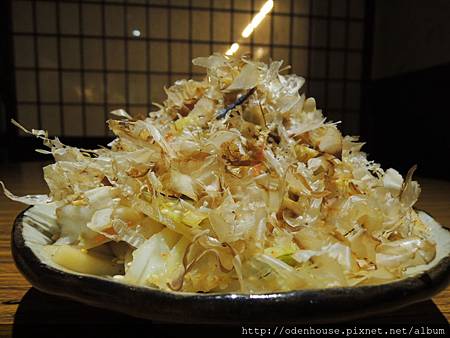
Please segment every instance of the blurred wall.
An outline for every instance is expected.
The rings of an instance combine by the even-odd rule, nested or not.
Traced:
[[[450,134],[447,129],[450,112],[447,99],[450,92],[450,19],[450,1],[438,0],[429,1],[379,0],[375,4],[372,80],[367,85],[367,98],[363,114],[364,138],[367,142],[365,149],[372,159],[383,164],[384,168],[395,167],[404,174],[414,163],[418,165],[417,175],[450,179],[450,171],[444,163],[450,151]]]
[[[241,39],[240,34],[266,0],[128,0],[85,1],[13,0],[11,6],[14,75],[16,80],[16,118],[26,126],[47,129],[51,135],[70,137],[105,137],[107,133],[104,122],[112,109],[123,108],[134,114],[145,114],[152,109],[152,102],[161,102],[165,97],[163,88],[178,79],[203,76],[203,70],[192,66],[190,60],[195,57],[208,55],[214,52],[225,52],[233,42],[240,41],[241,47],[237,53],[249,53],[264,60],[281,59],[292,66],[292,71],[307,78],[307,93],[317,98],[318,104],[331,121],[343,120],[342,127],[346,133],[359,133],[364,19],[364,0],[274,0],[274,9],[248,39]]]
[[[376,9],[374,38],[372,78],[377,79],[424,69],[436,65],[450,62],[450,1],[443,0],[420,1],[416,0],[375,0]]]

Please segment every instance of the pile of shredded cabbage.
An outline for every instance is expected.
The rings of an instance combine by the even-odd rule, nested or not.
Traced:
[[[184,292],[269,292],[299,289],[378,284],[402,278],[407,268],[428,263],[435,257],[435,243],[430,240],[429,230],[412,208],[420,193],[419,183],[411,180],[413,169],[404,178],[394,169],[382,170],[378,164],[367,160],[356,137],[342,136],[335,124],[327,122],[313,99],[300,93],[305,79],[293,74],[283,75],[282,60],[268,64],[220,55],[193,59],[193,64],[206,68],[207,75],[202,81],[180,80],[166,90],[167,100],[144,120],[135,120],[123,110],[112,112],[121,118],[107,121],[116,138],[108,147],[89,150],[64,145],[57,139],[49,139],[44,131],[32,130],[48,147],[56,162],[43,168],[51,195],[17,197],[6,191],[9,197],[30,204],[51,204],[57,206],[56,215],[62,231],[54,245],[72,245],[89,252],[108,251],[113,262],[121,267],[120,273],[114,277],[128,283]]]

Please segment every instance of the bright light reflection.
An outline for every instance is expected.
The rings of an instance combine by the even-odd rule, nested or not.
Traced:
[[[140,37],[141,35],[141,31],[138,29],[133,29],[132,32],[131,31],[133,37]]]
[[[256,49],[255,55],[255,59],[258,60],[262,59],[264,57],[265,53],[265,52],[264,48],[260,47]]]
[[[224,54],[229,55],[230,55],[230,56],[234,54],[239,48],[240,47],[238,43],[233,43],[226,53]]]
[[[241,34],[243,38],[248,38],[259,25],[267,14],[272,10],[273,6],[274,5],[273,0],[268,0],[261,8],[259,12],[256,14],[252,20],[246,27]]]
[[[259,25],[265,17],[273,8],[274,4],[273,0],[267,0],[261,8],[259,12],[254,16],[252,20],[245,28],[240,35],[244,38],[248,38]],[[234,42],[226,52],[225,54],[230,56],[234,54],[238,50],[240,46],[237,42]],[[261,54],[263,54],[263,51],[261,51]]]

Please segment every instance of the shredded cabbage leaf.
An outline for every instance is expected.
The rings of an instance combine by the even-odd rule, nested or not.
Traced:
[[[287,290],[386,283],[404,277],[406,269],[427,264],[436,256],[436,245],[430,238],[430,231],[417,215],[413,207],[420,193],[420,185],[412,179],[414,168],[404,178],[394,169],[383,170],[377,163],[368,160],[357,137],[342,135],[334,122],[328,122],[312,97],[306,98],[302,90],[305,79],[294,74],[283,75],[281,60],[268,64],[216,54],[192,60],[195,65],[205,68],[206,76],[203,80],[179,80],[165,90],[168,98],[144,119],[136,120],[122,109],[111,112],[118,118],[107,121],[110,130],[117,138],[106,147],[88,150],[62,144],[57,138],[51,140],[45,131],[35,130],[29,131],[16,123],[23,130],[43,140],[56,161],[44,168],[44,176],[50,191],[49,195],[16,197],[1,184],[7,197],[26,204],[56,205],[56,220],[61,230],[54,245],[67,245],[111,255],[124,273],[116,277],[127,283],[183,292],[273,292]]]

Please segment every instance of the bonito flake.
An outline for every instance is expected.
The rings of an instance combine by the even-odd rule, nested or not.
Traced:
[[[116,139],[106,148],[87,150],[64,145],[58,139],[52,140],[42,130],[30,132],[44,140],[56,162],[44,168],[44,175],[50,190],[50,195],[17,197],[6,190],[7,197],[23,203],[56,205],[57,220],[61,227],[60,237],[54,245],[81,249],[83,255],[96,254],[94,267],[103,259],[110,259],[116,266],[110,270],[105,265],[98,274],[113,274],[125,282],[178,291],[226,292],[239,291],[255,293],[310,288],[320,288],[384,283],[404,277],[405,269],[426,264],[434,258],[436,250],[428,229],[412,208],[420,192],[419,184],[412,180],[413,169],[404,179],[394,168],[383,171],[379,165],[368,160],[357,137],[343,136],[335,123],[327,121],[313,99],[302,94],[303,78],[293,74],[283,75],[281,60],[269,64],[217,54],[192,60],[195,65],[205,68],[206,76],[202,81],[180,80],[166,90],[167,99],[144,119],[138,121],[122,110],[115,111],[116,118],[107,122]],[[71,250],[54,252],[58,264],[81,271],[96,272],[94,268],[85,269]]]

